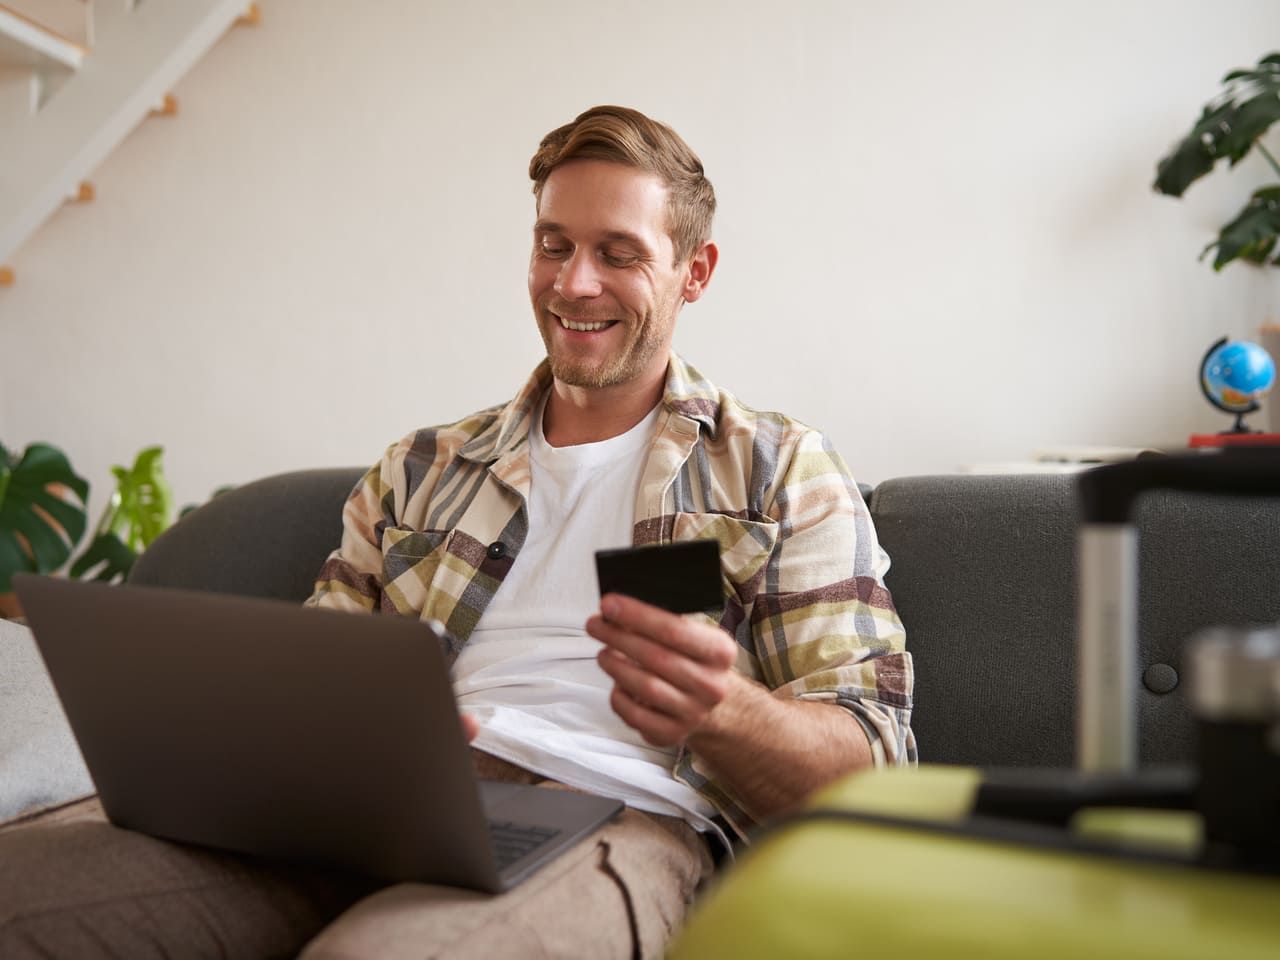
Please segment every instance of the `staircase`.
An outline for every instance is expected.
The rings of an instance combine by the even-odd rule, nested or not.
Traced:
[[[13,270],[6,266],[14,252],[68,199],[92,200],[91,173],[152,110],[174,113],[177,105],[168,91],[238,18],[257,22],[257,5],[243,0],[0,0],[0,286],[14,282]]]

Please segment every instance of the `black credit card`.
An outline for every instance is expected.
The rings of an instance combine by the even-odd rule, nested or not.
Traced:
[[[676,543],[599,551],[595,554],[600,593],[620,593],[676,613],[685,613],[719,609],[725,601],[722,590],[718,540],[701,539]]]

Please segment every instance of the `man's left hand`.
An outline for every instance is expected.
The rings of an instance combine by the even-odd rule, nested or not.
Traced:
[[[587,633],[604,644],[597,661],[614,683],[610,703],[615,712],[651,744],[664,747],[678,744],[698,728],[729,691],[737,645],[727,633],[715,626],[677,615],[626,596],[608,593],[601,600],[601,613],[590,618],[586,625]]]

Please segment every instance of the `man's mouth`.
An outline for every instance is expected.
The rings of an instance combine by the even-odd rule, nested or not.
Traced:
[[[580,321],[553,314],[564,329],[579,332],[594,332],[603,330],[615,324],[617,320],[591,321]]]

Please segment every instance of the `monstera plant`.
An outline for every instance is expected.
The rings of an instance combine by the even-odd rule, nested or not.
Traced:
[[[19,458],[0,445],[0,594],[10,593],[13,574],[20,572],[50,573],[66,563],[85,531],[89,484],[73,470],[65,455],[50,444],[30,444]]]
[[[1160,193],[1180,197],[1191,183],[1210,172],[1224,158],[1232,168],[1255,148],[1265,159],[1279,182],[1259,187],[1236,217],[1221,228],[1217,239],[1206,246],[1200,258],[1215,249],[1214,270],[1218,270],[1236,258],[1260,266],[1280,266],[1276,248],[1280,230],[1280,163],[1262,141],[1270,126],[1280,119],[1280,51],[1263,57],[1253,69],[1232,70],[1223,79],[1224,90],[1206,105],[1190,132],[1159,162],[1154,187]]]
[[[89,483],[73,471],[64,453],[48,444],[30,444],[19,459],[0,445],[0,616],[18,615],[18,607],[10,593],[15,572],[51,573],[65,566],[86,532]],[[112,582],[126,577],[139,553],[173,522],[172,495],[162,472],[162,447],[142,449],[131,468],[113,466],[116,487],[88,546],[71,565],[69,575]]]

